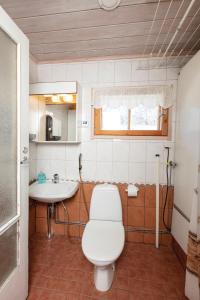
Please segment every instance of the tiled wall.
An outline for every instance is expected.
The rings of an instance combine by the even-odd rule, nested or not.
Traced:
[[[91,108],[91,88],[99,86],[128,85],[144,85],[172,83],[176,89],[178,69],[165,67],[157,68],[158,64],[155,60],[118,60],[114,61],[106,61],[60,64],[44,64],[38,65],[38,72],[36,81],[45,82],[78,80],[82,88],[82,116],[83,120],[87,120],[90,125],[86,128],[82,128],[82,144],[77,146],[71,145],[38,145],[37,150],[36,159],[31,157],[32,166],[31,168],[32,172],[31,176],[36,175],[41,170],[47,173],[47,177],[52,177],[53,173],[58,172],[62,178],[73,179],[78,179],[78,153],[82,151],[83,157],[83,179],[86,181],[103,181],[120,182],[155,183],[155,154],[159,152],[161,156],[160,165],[161,183],[165,183],[165,168],[164,163],[166,156],[164,146],[171,146],[171,157],[173,160],[175,120],[175,106],[171,111],[171,126],[169,139],[139,139],[135,138],[127,139],[98,139],[92,137]]]
[[[79,179],[78,168],[78,156],[80,152],[83,154],[83,166],[82,175],[88,203],[91,197],[91,192],[95,182],[117,182],[120,189],[123,207],[123,218],[126,229],[126,239],[130,241],[150,243],[154,243],[155,237],[154,233],[155,223],[155,185],[156,177],[156,169],[155,154],[160,153],[160,184],[166,184],[165,171],[166,151],[163,147],[168,146],[171,148],[170,153],[170,159],[173,159],[174,153],[174,144],[176,113],[175,105],[170,112],[170,137],[165,139],[161,138],[134,138],[124,139],[94,138],[92,135],[91,106],[92,102],[91,95],[91,90],[93,87],[106,86],[121,86],[125,85],[129,86],[159,84],[173,84],[176,89],[178,69],[164,67],[162,68],[152,67],[157,65],[154,60],[117,60],[115,61],[106,61],[60,64],[50,64],[38,65],[37,70],[37,78],[32,76],[34,82],[72,81],[77,80],[80,84],[82,88],[82,119],[88,121],[88,127],[82,129],[82,141],[80,145],[55,145],[42,144],[38,145],[32,144],[31,147],[30,157],[31,167],[30,165],[31,174],[30,178],[36,177],[37,173],[42,170],[46,173],[48,178],[52,178],[54,173],[59,173],[60,178],[76,180]],[[87,221],[84,206],[79,191],[73,199],[66,201],[70,217],[70,221],[81,222],[79,225],[69,225],[69,231],[72,236],[81,236],[83,231],[83,224]],[[36,211],[36,231],[46,233],[46,206],[42,204],[37,204]],[[140,187],[139,197],[135,198],[128,198],[125,191],[126,183],[130,182],[138,183]],[[55,233],[60,234],[66,234],[66,226],[58,224],[53,224]],[[160,241],[164,244],[170,243],[172,237],[168,234],[162,232]],[[171,190],[170,203],[167,212],[169,219],[169,224],[171,224],[172,203],[173,193]],[[161,200],[160,212],[162,215],[164,188],[161,188],[160,196]],[[63,209],[60,208],[60,217],[63,218]],[[164,228],[161,220],[161,228]],[[145,69],[149,64],[149,68]]]
[[[126,231],[126,240],[132,242],[155,243],[155,185],[139,185],[139,192],[137,197],[127,197],[126,184],[118,184],[123,208],[123,221]],[[87,215],[83,200],[83,195],[80,190],[79,190],[73,198],[65,201],[66,206],[69,214],[69,221],[73,222],[77,222],[80,224],[75,224],[69,225],[69,235],[75,237],[81,237],[84,227],[84,225],[87,221]],[[36,231],[39,233],[47,233],[46,205],[37,203],[36,210]],[[173,188],[170,188],[167,208],[166,211],[165,219],[168,225],[171,225],[171,221],[173,197]],[[160,227],[161,231],[164,229],[162,217],[166,187],[160,186]],[[84,183],[84,191],[88,207],[89,208],[92,191],[95,183]],[[54,233],[63,235],[67,233],[67,225],[52,223]],[[171,236],[164,230],[160,236],[160,242],[168,246],[171,242]],[[59,219],[66,220],[62,206],[58,205]]]
[[[160,153],[160,183],[166,183],[165,172],[166,150],[164,150],[164,146],[168,146],[172,147],[171,154],[171,159],[173,159],[173,143],[166,141],[139,141],[127,140],[121,141],[109,140],[89,140],[91,141],[81,143],[80,145],[51,145],[51,146],[42,144],[37,146],[37,160],[32,159],[37,163],[37,173],[42,170],[46,173],[48,178],[52,178],[54,173],[58,173],[62,179],[71,179],[75,180],[79,179],[78,168],[78,157],[79,153],[83,153],[83,168],[82,172],[84,181],[116,182],[127,183],[131,182],[135,183],[146,184],[144,183],[152,184],[156,182],[156,167],[155,154]]]

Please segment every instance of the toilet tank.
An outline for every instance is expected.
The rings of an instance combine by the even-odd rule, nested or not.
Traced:
[[[122,209],[121,200],[118,188],[116,185],[108,184],[99,184],[94,187],[91,200],[90,211],[90,220],[97,220],[116,221],[122,221]]]

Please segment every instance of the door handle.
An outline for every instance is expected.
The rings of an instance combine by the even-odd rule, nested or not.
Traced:
[[[24,156],[22,160],[20,162],[21,165],[26,164],[30,163],[29,162],[28,157],[26,156]]]
[[[24,146],[23,151],[21,151],[25,154],[29,153],[28,152],[28,147]]]

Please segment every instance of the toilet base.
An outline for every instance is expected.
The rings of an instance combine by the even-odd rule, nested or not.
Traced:
[[[113,264],[109,264],[111,265],[103,266],[95,266],[94,269],[94,281],[96,289],[100,291],[104,292],[109,290],[112,284],[114,276],[115,270],[115,265]]]

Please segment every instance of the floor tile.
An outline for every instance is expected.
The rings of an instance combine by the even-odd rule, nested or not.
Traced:
[[[127,300],[185,300],[184,291],[184,287],[185,273],[171,248],[167,247],[161,247],[157,250],[153,245],[134,243],[126,243],[122,254],[116,264],[116,269],[115,278],[111,289],[107,292],[100,292],[96,290],[93,280],[93,265],[84,257],[81,247],[81,241],[78,239],[72,239],[68,240],[66,236],[56,236],[50,241],[43,235],[36,235],[31,237],[29,245],[30,249],[29,254],[30,261],[29,272],[29,295],[28,300]]]

